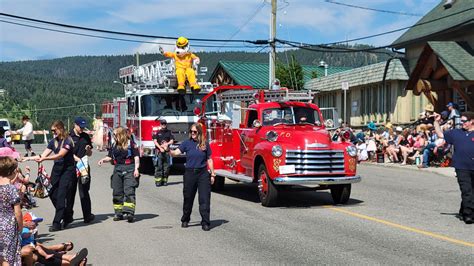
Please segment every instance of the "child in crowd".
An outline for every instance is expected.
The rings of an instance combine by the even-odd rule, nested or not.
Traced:
[[[38,223],[42,221],[44,219],[36,217],[33,213],[27,212],[23,214],[23,220],[25,224],[29,222],[32,222],[32,226],[29,227],[31,228],[24,227],[21,234],[21,245],[22,247],[28,245],[29,245],[35,248],[35,250],[39,255],[43,256],[46,260],[51,258],[56,254],[52,253],[47,253],[42,245],[36,243],[36,239],[37,227]]]
[[[0,263],[14,266],[21,265],[20,240],[20,232],[22,231],[23,223],[20,202],[20,197],[18,191],[11,183],[17,172],[18,164],[14,158],[9,156],[1,156],[0,159],[0,243],[2,243],[2,249],[0,249]],[[13,150],[10,154],[13,155]]]

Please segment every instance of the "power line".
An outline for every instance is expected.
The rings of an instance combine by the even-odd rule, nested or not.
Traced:
[[[263,1],[256,9],[253,13],[237,30],[229,37],[228,41],[224,42],[223,46],[224,45],[226,44],[236,36],[250,21],[254,19],[256,15],[260,12],[265,5],[265,1]],[[218,52],[219,50],[223,47],[219,47]]]
[[[155,38],[162,39],[175,40],[179,37],[166,36],[154,35],[140,34],[127,32],[115,31],[101,29],[85,27],[48,21],[25,17],[4,13],[0,13],[1,16],[3,16],[20,19],[28,21],[41,23],[51,25],[62,27],[75,29],[82,30],[91,31],[109,34],[121,35],[137,37],[144,38]],[[192,41],[213,42],[240,42],[255,43],[255,41],[245,40],[228,40],[218,39],[196,38],[187,38]]]
[[[367,7],[360,6],[343,3],[331,0],[325,0],[325,2],[338,5],[354,8],[372,11],[386,13],[399,15],[412,16],[416,17],[420,17],[424,16],[422,14],[410,13],[406,12],[394,11],[378,9]]]
[[[49,31],[62,33],[67,34],[87,37],[111,40],[129,42],[140,43],[159,44],[166,45],[170,43],[166,43],[151,41],[145,41],[128,39],[111,37],[102,36],[82,33],[73,32],[67,31],[48,28],[37,26],[20,23],[10,21],[2,20],[0,18],[0,22],[17,25],[27,27],[44,30]],[[223,46],[213,45],[205,45],[195,44],[194,47],[209,48],[216,48],[221,47]],[[244,46],[244,45],[239,46],[233,45],[235,46],[224,46],[227,48],[249,48],[248,46]]]

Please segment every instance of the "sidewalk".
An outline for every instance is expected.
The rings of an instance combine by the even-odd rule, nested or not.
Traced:
[[[364,165],[380,167],[395,168],[399,168],[409,170],[417,171],[421,171],[435,173],[439,175],[451,177],[455,177],[455,171],[453,167],[432,167],[420,169],[415,165],[403,165],[396,163],[385,163],[367,162],[363,162],[360,164]]]

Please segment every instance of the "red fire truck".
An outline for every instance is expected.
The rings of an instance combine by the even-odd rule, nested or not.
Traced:
[[[191,124],[198,121],[198,117],[194,115],[193,110],[196,106],[200,106],[200,100],[214,88],[209,82],[199,82],[201,89],[200,94],[192,94],[189,89],[187,95],[179,95],[176,91],[177,84],[174,69],[174,63],[170,60],[161,60],[137,66],[131,65],[120,69],[119,74],[120,82],[115,82],[122,84],[124,89],[124,97],[114,99],[113,101],[104,102],[102,107],[104,124],[105,123],[110,127],[124,126],[128,127],[134,140],[139,146],[143,165],[151,164],[151,158],[155,152],[155,148],[152,138],[152,134],[159,129],[159,119],[166,119],[168,123],[168,128],[172,131],[177,143],[188,137],[188,130]]]
[[[263,206],[273,206],[277,203],[279,191],[300,188],[307,188],[320,190],[329,189],[335,204],[346,204],[350,197],[352,183],[360,182],[361,178],[356,172],[356,148],[348,141],[333,142],[325,126],[321,112],[317,105],[310,103],[315,95],[310,91],[289,91],[285,89],[260,91],[248,86],[220,86],[204,97],[200,108],[195,110],[200,116],[200,122],[205,127],[212,151],[212,156],[217,176],[213,187],[216,191],[223,188],[225,178],[246,183],[258,183],[258,193]]]

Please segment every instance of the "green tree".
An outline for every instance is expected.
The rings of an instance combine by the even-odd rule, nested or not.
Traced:
[[[275,74],[276,72],[276,76],[280,81],[281,87],[286,87],[290,89],[297,90],[302,89],[304,84],[303,79],[303,71],[302,67],[295,58],[295,56],[291,54],[291,60],[288,66],[285,65],[281,62],[277,62],[276,69]]]

